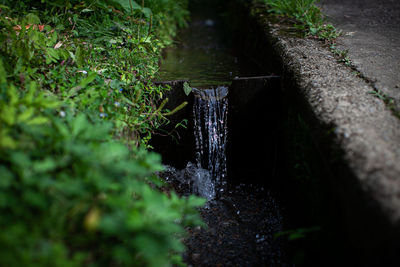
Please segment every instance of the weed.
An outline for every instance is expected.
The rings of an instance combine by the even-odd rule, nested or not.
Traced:
[[[329,48],[332,53],[338,58],[338,62],[343,63],[347,66],[353,66],[353,64],[351,60],[349,59],[348,54],[348,49],[341,49],[337,48],[335,44],[332,44]]]
[[[304,32],[308,36],[313,36],[320,39],[325,41],[329,41],[333,40],[339,36],[340,32],[336,30],[334,26],[330,24],[325,24],[325,18],[320,9],[320,8],[315,5],[316,1],[317,0],[262,0],[267,6],[268,12],[274,14],[278,16],[285,17],[292,21],[293,25],[298,29]]]
[[[378,98],[384,102],[387,108],[391,111],[393,115],[400,119],[400,113],[396,105],[396,103],[395,99],[389,96],[382,91],[377,89],[373,91],[371,91],[368,93]]]

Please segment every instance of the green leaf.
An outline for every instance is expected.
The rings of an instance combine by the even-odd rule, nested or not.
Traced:
[[[16,105],[18,103],[19,99],[19,95],[17,89],[14,85],[10,85],[7,91],[7,94],[9,98],[9,105]]]
[[[173,115],[174,114],[185,107],[188,103],[186,100],[185,102],[184,102],[177,107],[175,108],[171,111],[163,114],[165,116]]]
[[[125,13],[130,13],[133,11],[139,11],[143,14],[149,19],[152,14],[152,13],[151,9],[144,7],[143,7],[136,2],[137,1],[129,0],[115,0],[115,2],[119,4],[122,8]]]
[[[311,34],[313,35],[317,35],[318,31],[318,28],[311,27],[310,29],[309,29]]]
[[[2,59],[0,57],[0,84],[3,84],[7,82],[7,74],[4,67]]]
[[[97,73],[95,72],[91,72],[87,77],[82,80],[81,80],[80,85],[83,89],[85,87],[93,81],[97,77]]]
[[[188,96],[192,91],[193,90],[192,87],[191,88],[187,82],[186,81],[183,85],[183,89],[186,95]]]
[[[37,85],[36,83],[32,81],[29,85],[28,87],[28,91],[23,98],[26,104],[31,104],[33,102],[35,93],[37,89]]]
[[[75,52],[75,56],[74,57],[76,61],[76,63],[79,67],[83,65],[84,61],[84,57],[83,53],[84,54],[82,50],[81,46],[78,46]]]
[[[131,6],[133,10],[140,9],[141,9],[141,6],[134,1],[130,0],[113,0],[117,3],[122,7],[124,12],[129,13],[131,12]]]
[[[47,41],[47,45],[53,47],[57,42],[58,36],[56,31],[55,31],[50,35],[50,39]]]
[[[29,108],[24,111],[17,116],[17,123],[24,122],[31,118],[34,114],[35,109],[31,107],[32,108]]]
[[[86,8],[80,11],[83,13],[93,12],[93,10],[91,9]]]
[[[98,152],[99,152],[101,157],[102,157],[108,162],[117,161],[122,158],[128,155],[129,153],[125,146],[123,144],[115,142],[112,143],[110,142],[103,144],[98,148]]]
[[[17,147],[17,143],[9,136],[8,136],[6,131],[2,131],[1,133],[0,131],[0,147],[4,148],[8,148],[13,149]]]
[[[56,61],[60,59],[60,58],[59,54],[57,50],[53,48],[47,48],[46,50],[52,62],[58,62]]]
[[[49,120],[47,117],[41,116],[37,116],[39,117],[36,117],[28,121],[27,122],[28,125],[37,125],[44,124],[50,121]]]
[[[132,106],[135,104],[130,100],[124,96],[120,97],[128,104]]]
[[[27,14],[25,19],[27,24],[39,24],[41,23],[39,17],[36,15],[32,13],[28,13],[30,14]]]
[[[56,108],[60,106],[61,104],[62,103],[53,97],[49,95],[47,96],[43,95],[42,101],[40,102],[40,106],[43,108]]]
[[[47,158],[41,161],[37,161],[33,163],[33,169],[37,172],[42,173],[54,170],[57,166],[56,167],[56,162],[51,158]]]
[[[207,200],[203,198],[198,197],[193,195],[190,195],[188,199],[188,202],[191,207],[199,207],[203,206],[206,202]]]
[[[16,110],[14,106],[9,106],[2,110],[2,111],[0,115],[0,119],[1,119],[6,123],[11,126],[12,125],[16,122],[15,118],[16,112]]]
[[[141,8],[142,13],[148,18],[150,18],[152,14],[152,13],[151,9],[147,8]]]
[[[72,122],[72,132],[73,136],[77,136],[80,133],[88,126],[88,122],[85,115],[83,114],[79,114]]]
[[[54,120],[53,121],[54,125],[59,134],[61,134],[62,137],[67,138],[70,136],[70,133],[68,128],[67,125],[60,120],[58,119]]]

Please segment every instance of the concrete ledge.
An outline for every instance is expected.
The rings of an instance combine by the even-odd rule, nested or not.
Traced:
[[[267,46],[272,48],[282,66],[282,77],[285,96],[298,95],[309,115],[307,123],[311,125],[316,136],[316,145],[320,147],[330,168],[329,182],[340,197],[345,219],[353,246],[360,249],[360,253],[373,253],[377,257],[381,254],[389,257],[399,249],[400,225],[400,121],[392,115],[383,102],[370,94],[373,88],[370,84],[353,74],[351,69],[337,62],[331,53],[318,41],[290,36],[283,25],[274,24],[264,14],[253,7],[249,7],[252,17],[256,19],[259,28],[263,29]],[[335,153],[329,152],[326,148],[339,151],[341,164],[330,164],[337,161]],[[318,143],[324,140],[329,130],[331,134],[328,145]],[[374,256],[366,255],[366,262]],[[390,260],[381,258],[382,262]],[[371,266],[375,263],[370,261]]]

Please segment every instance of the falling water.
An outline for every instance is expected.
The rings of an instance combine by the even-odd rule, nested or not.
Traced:
[[[210,89],[201,89],[193,88],[194,100],[193,110],[194,132],[196,147],[196,163],[188,162],[184,170],[178,170],[171,166],[165,166],[166,170],[160,175],[168,181],[174,181],[178,183],[178,187],[185,193],[193,193],[210,200],[220,197],[223,192],[226,191],[226,178],[227,174],[226,151],[228,129],[227,128],[228,102],[228,88],[224,86]]]
[[[227,130],[228,100],[228,87],[220,86],[212,89],[198,89],[194,88],[193,92],[195,96],[193,108],[194,120],[194,130],[196,145],[196,163],[198,168],[208,170],[211,178],[212,187],[214,190],[214,195],[218,195],[225,190],[226,184],[226,177],[227,173],[226,158]],[[207,184],[203,181],[199,181],[199,184]]]

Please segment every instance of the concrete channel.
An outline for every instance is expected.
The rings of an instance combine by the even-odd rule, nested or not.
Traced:
[[[229,117],[231,128],[230,138],[237,150],[241,145],[240,141],[254,137],[260,144],[244,145],[235,156],[228,160],[228,165],[235,166],[242,159],[249,168],[242,172],[251,173],[252,159],[246,159],[245,155],[255,152],[260,160],[252,165],[265,166],[267,181],[252,181],[275,189],[285,201],[289,220],[294,220],[293,225],[289,222],[287,227],[312,227],[316,225],[329,230],[303,245],[308,254],[315,254],[296,266],[334,266],[352,264],[356,266],[396,266],[398,250],[400,246],[400,122],[380,99],[372,96],[373,86],[363,79],[353,74],[351,69],[338,62],[333,55],[320,41],[297,37],[284,25],[277,24],[258,7],[242,1],[231,1],[230,15],[226,17],[236,37],[237,49],[265,73],[271,74],[264,87],[257,85],[261,80],[241,79],[233,80],[229,97],[231,108]],[[193,153],[193,132],[180,130],[180,140],[188,140],[176,146],[174,141],[163,138],[155,141],[155,146],[160,153],[166,155],[167,163],[183,168]],[[189,105],[172,119],[177,123],[191,113],[193,100],[183,94],[183,81],[166,82],[174,88],[171,92],[171,108],[178,105],[183,101],[188,101]],[[244,114],[245,105],[258,107]],[[244,88],[259,88],[250,92]],[[233,168],[232,172],[238,173],[242,170]],[[166,131],[174,131],[173,124]],[[174,154],[168,151],[174,146]],[[258,105],[251,105],[255,100]],[[258,172],[264,171],[257,167]]]
[[[249,53],[257,64],[266,66],[275,65],[275,69],[280,69],[283,94],[286,108],[289,112],[300,118],[307,127],[311,136],[313,151],[317,160],[308,164],[318,165],[322,188],[318,189],[328,194],[332,217],[336,216],[343,247],[347,247],[354,254],[355,262],[363,266],[396,266],[398,251],[400,247],[400,122],[385,105],[381,100],[372,96],[373,86],[366,81],[352,73],[352,69],[337,62],[332,53],[319,41],[297,37],[289,32],[287,26],[274,23],[265,13],[256,6],[242,3],[241,11],[232,16],[237,19],[238,25],[246,25],[241,34],[247,38],[244,51],[257,51],[256,55]]]

